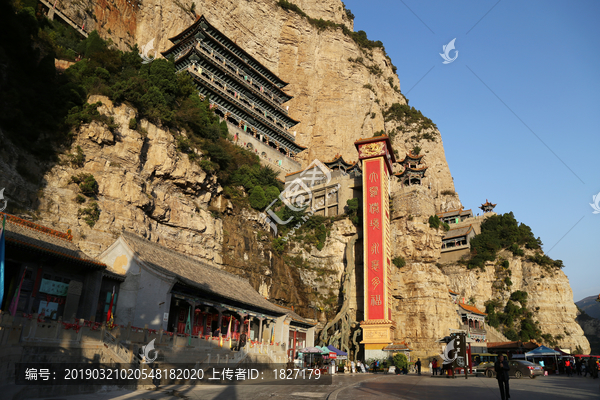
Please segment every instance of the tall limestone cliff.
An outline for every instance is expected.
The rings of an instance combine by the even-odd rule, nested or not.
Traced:
[[[534,313],[534,321],[538,322],[539,329],[545,334],[549,334],[556,338],[556,345],[562,348],[570,348],[574,350],[579,345],[585,354],[589,354],[590,346],[581,327],[575,320],[577,316],[577,309],[573,301],[573,294],[567,277],[560,269],[543,267],[526,259],[533,254],[532,250],[525,250],[525,257],[515,256],[507,250],[499,252],[499,256],[508,261],[508,267],[504,268],[497,262],[487,262],[483,271],[478,268],[468,270],[465,266],[453,264],[444,265],[442,270],[448,278],[450,288],[459,293],[461,298],[474,299],[477,307],[482,310],[486,308],[484,303],[488,300],[497,300],[503,307],[507,302],[514,291],[522,291],[527,293],[527,309]]]
[[[289,84],[284,90],[294,97],[288,104],[290,116],[302,122],[294,128],[298,142],[309,149],[300,155],[305,165],[314,159],[329,160],[338,152],[348,161],[357,160],[354,141],[383,131],[391,137],[399,159],[418,146],[428,168],[423,186],[404,188],[394,179],[391,188],[393,257],[404,257],[407,266],[394,269],[392,279],[394,300],[393,317],[397,325],[397,339],[408,341],[418,355],[439,354],[439,345],[435,341],[460,325],[448,289],[475,295],[479,305],[492,297],[493,271],[474,288],[466,285],[475,279],[477,272],[461,270],[458,266],[438,268],[443,231],[430,228],[427,219],[436,212],[461,207],[444,154],[441,136],[435,125],[422,116],[406,117],[406,100],[400,91],[400,83],[391,60],[379,46],[360,46],[341,26],[352,30],[353,23],[340,0],[292,0],[308,17],[342,24],[335,28],[321,29],[304,16],[281,7],[276,0],[247,1],[181,0],[166,2],[155,0],[58,0],[57,7],[88,30],[96,29],[123,50],[137,43],[141,48],[154,39],[154,51],[163,51],[171,45],[167,39],[179,33],[201,15]],[[131,230],[175,249],[215,263],[228,270],[247,277],[260,292],[281,303],[300,307],[304,315],[312,317],[310,307],[329,308],[329,317],[334,314],[345,266],[344,251],[356,229],[345,221],[337,221],[323,251],[296,245],[288,259],[275,256],[260,233],[261,227],[254,214],[233,210],[223,197],[216,179],[206,174],[175,150],[175,141],[169,132],[142,121],[147,136],[128,128],[128,121],[136,112],[124,105],[116,107],[104,97],[89,100],[103,102],[100,112],[114,117],[117,128],[112,130],[94,123],[82,127],[77,133],[71,152],[79,145],[87,156],[83,168],[77,169],[65,163],[53,166],[45,175],[43,185],[27,181],[17,166],[27,164],[29,169],[45,168],[25,154],[4,148],[0,171],[8,182],[6,195],[16,197],[24,208],[34,210],[39,222],[64,230],[71,229],[81,248],[93,257],[105,249],[123,229]],[[514,262],[522,277],[518,285],[539,285],[545,292],[530,300],[540,308],[535,317],[549,329],[553,320],[561,321],[561,331],[572,333],[560,344],[571,347],[587,345],[574,324],[573,306],[567,280],[560,272],[540,280],[541,270]],[[72,174],[93,173],[99,184],[100,220],[90,229],[77,212],[83,207],[75,203],[77,188],[70,180]],[[225,211],[231,215],[216,219],[209,210]]]

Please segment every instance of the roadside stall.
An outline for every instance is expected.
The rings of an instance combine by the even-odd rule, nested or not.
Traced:
[[[544,361],[544,369],[551,372],[556,371],[558,374],[558,358],[560,355],[560,353],[545,346],[539,346],[539,347],[529,352],[525,353],[525,359],[529,360],[531,357],[531,361],[535,363],[536,358],[539,362],[540,360]]]
[[[347,354],[347,353],[342,351],[338,349],[332,345],[328,345],[327,347],[323,347],[329,352],[329,358],[331,359],[335,359],[338,366],[338,371],[340,371],[340,364],[342,364],[348,359]],[[343,364],[341,370],[343,371]]]
[[[316,367],[322,368],[323,359],[322,356],[322,350],[317,347],[308,347],[297,350],[301,358],[303,356],[304,364],[305,368],[318,368]]]

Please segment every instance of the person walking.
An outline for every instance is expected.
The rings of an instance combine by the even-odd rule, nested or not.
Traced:
[[[416,365],[418,375],[421,375],[421,362],[419,357],[417,361],[415,364],[415,367]]]
[[[594,375],[594,369],[596,369],[597,371],[596,364],[593,357],[589,357],[588,360],[587,370],[589,371],[590,375],[593,379]]]
[[[504,360],[504,356],[500,355],[498,359],[494,364],[494,368],[500,391],[501,399],[506,400],[510,398],[509,387],[509,377],[508,372],[510,368],[508,362],[509,361]]]
[[[352,374],[356,373],[356,365],[354,361],[351,361],[351,370]]]
[[[433,371],[433,375],[437,375],[438,371],[438,365],[437,360],[438,359],[434,358],[432,364]]]
[[[572,375],[571,362],[568,358],[566,361],[565,359],[565,370],[567,377],[573,376]]]
[[[430,359],[429,366],[429,370],[431,375],[433,375],[433,364],[431,360]]]

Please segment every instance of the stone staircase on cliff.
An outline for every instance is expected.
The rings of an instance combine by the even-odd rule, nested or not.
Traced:
[[[72,27],[78,32],[82,35],[87,38],[89,34],[82,29],[82,28],[63,13],[56,8],[54,3],[54,5],[45,0],[41,0],[39,1],[49,9],[48,14],[48,18],[53,21],[54,14],[58,15],[60,18]]]
[[[489,325],[486,325],[485,330],[486,328],[486,334],[487,342],[507,342],[510,340],[509,339],[505,337],[502,333],[493,327]]]

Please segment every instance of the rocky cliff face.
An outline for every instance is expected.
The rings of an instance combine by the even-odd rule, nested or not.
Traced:
[[[509,267],[505,269],[493,262],[486,263],[485,270],[476,269],[468,270],[463,265],[445,265],[442,270],[448,278],[449,287],[460,294],[466,300],[475,299],[475,305],[481,310],[485,310],[484,303],[488,300],[498,299],[502,305],[506,303],[512,293],[518,290],[528,292],[527,309],[534,312],[534,320],[539,322],[539,327],[543,333],[551,334],[555,337],[563,337],[556,342],[559,347],[574,349],[580,345],[586,355],[590,351],[589,343],[580,327],[575,320],[577,310],[573,300],[573,295],[567,277],[561,270],[544,268],[521,257],[516,257],[507,251],[502,251],[499,255],[509,261]],[[506,280],[507,276],[511,284],[507,285]],[[526,251],[526,256],[531,251]]]
[[[59,0],[56,6],[78,23],[86,21],[86,30],[96,29],[124,50],[137,43],[141,47],[154,39],[154,50],[163,51],[171,45],[167,40],[193,23],[197,15],[204,14],[213,25],[290,84],[284,89],[294,97],[288,104],[290,116],[302,122],[294,128],[299,143],[310,148],[300,156],[306,164],[316,158],[327,161],[340,152],[348,162],[357,159],[354,141],[383,130],[389,134],[400,159],[417,145],[429,169],[423,186],[404,188],[394,179],[391,186],[393,256],[406,258],[407,266],[393,271],[393,318],[397,324],[397,339],[406,339],[419,355],[440,353],[435,340],[448,334],[448,328],[458,328],[456,306],[449,300],[448,287],[467,297],[475,297],[480,308],[485,300],[508,294],[494,289],[494,268],[488,265],[485,272],[467,271],[459,266],[438,267],[443,232],[430,228],[426,220],[437,211],[461,207],[445,157],[441,135],[435,126],[397,120],[385,113],[392,104],[407,104],[390,60],[380,48],[362,48],[340,28],[320,30],[301,15],[281,8],[275,0],[242,1],[188,0],[165,2],[157,0]],[[300,306],[306,316],[313,317],[309,304],[334,313],[345,265],[344,252],[355,229],[348,221],[336,221],[322,251],[296,243],[286,258],[275,256],[255,214],[233,209],[224,199],[214,177],[210,177],[175,150],[173,135],[142,120],[146,135],[128,128],[136,111],[124,105],[115,108],[106,98],[93,98],[102,101],[101,113],[114,117],[117,127],[111,130],[95,123],[81,128],[69,153],[80,146],[86,156],[82,169],[71,167],[65,154],[61,165],[43,164],[9,146],[1,146],[0,172],[6,185],[6,195],[19,200],[20,207],[34,210],[39,222],[62,230],[71,229],[82,250],[93,256],[107,248],[122,229],[128,229],[180,251],[221,265],[228,270],[247,277],[261,293],[283,304]],[[567,279],[560,271],[552,276],[521,260],[511,260],[513,288],[529,289],[531,306],[540,308],[536,315],[545,330],[565,334],[562,346],[587,348],[580,329],[574,325],[574,308]],[[76,204],[77,186],[69,181],[72,175],[91,172],[99,183],[100,218],[91,229],[77,214],[86,204]],[[293,0],[307,15],[352,27],[352,23],[339,0]],[[25,178],[28,172],[44,174],[43,184]],[[215,218],[209,210],[227,211],[223,218]]]
[[[76,135],[70,153],[76,153],[76,148],[80,146],[85,158],[81,168],[71,165],[68,154],[63,154],[58,165],[45,166],[20,154],[16,148],[5,149],[14,157],[6,157],[0,167],[3,177],[13,177],[7,181],[7,195],[23,208],[34,209],[39,222],[64,231],[70,229],[82,250],[92,256],[96,256],[106,249],[124,229],[131,231],[175,249],[212,262],[221,263],[222,223],[207,211],[210,202],[217,203],[221,201],[220,194],[222,190],[216,182],[216,177],[209,176],[175,149],[175,141],[171,133],[142,120],[141,125],[145,134],[129,128],[129,120],[136,117],[136,111],[125,105],[116,107],[104,96],[91,96],[90,102],[102,101],[99,112],[114,119],[115,127],[111,130],[105,125],[94,122],[81,127]],[[70,178],[81,174],[92,174],[98,184],[98,204],[100,211],[99,219],[92,228],[83,220],[79,210],[89,207],[94,200],[90,198],[82,204],[76,202],[80,189]],[[39,189],[37,185],[22,178],[46,167],[50,168],[44,176]],[[22,169],[25,164],[28,173],[24,174]]]
[[[322,30],[310,24],[308,20],[294,12],[282,9],[274,0],[247,1],[185,0],[165,3],[157,0],[138,1],[112,0],[59,0],[58,7],[76,21],[86,21],[86,30],[98,29],[103,37],[109,37],[123,50],[136,43],[141,48],[153,39],[154,49],[149,55],[168,49],[172,44],[167,39],[179,33],[193,23],[197,15],[204,15],[212,24],[263,64],[290,84],[284,90],[295,98],[288,102],[290,116],[302,122],[293,128],[299,143],[310,148],[301,154],[305,165],[314,159],[329,160],[339,152],[347,160],[358,160],[353,142],[383,130],[389,133],[397,130],[398,122],[384,121],[383,112],[395,103],[406,104],[406,100],[400,92],[400,83],[391,62],[381,48],[367,49],[359,45],[339,28]],[[422,130],[414,123],[396,135],[393,142],[401,158],[416,145],[421,147],[429,167],[427,184],[431,183],[434,193],[455,190],[445,156],[441,137],[436,128]],[[353,28],[353,23],[340,0],[315,1],[311,0],[291,0],[312,18],[327,20]]]

